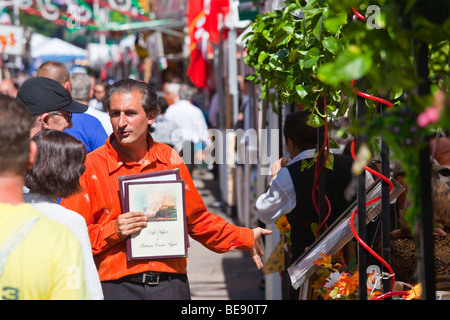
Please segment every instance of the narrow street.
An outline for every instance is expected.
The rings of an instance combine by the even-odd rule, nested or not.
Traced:
[[[265,297],[264,292],[263,273],[256,268],[253,261],[247,252],[236,250],[223,254],[217,254],[207,249],[195,240],[190,239],[190,247],[188,253],[188,274],[191,290],[191,295],[193,300],[264,300]],[[219,192],[217,183],[214,179],[213,174],[209,172],[201,175],[198,172],[193,174],[193,178],[198,190],[202,196],[208,210],[233,223],[232,219],[227,215],[221,207],[217,205]]]

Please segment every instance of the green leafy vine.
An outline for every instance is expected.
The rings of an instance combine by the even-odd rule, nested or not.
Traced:
[[[274,102],[278,99],[287,103],[301,104],[305,109],[315,110],[315,116],[310,121],[310,125],[317,127],[324,125],[323,117],[317,112],[316,103],[322,96],[326,102],[324,113],[328,118],[338,120],[345,115],[350,118],[351,123],[344,134],[365,134],[368,144],[375,150],[380,137],[387,143],[391,151],[392,160],[400,162],[407,175],[413,207],[410,211],[409,220],[412,224],[419,212],[419,161],[418,150],[435,130],[448,130],[450,126],[448,99],[450,95],[449,58],[450,18],[449,0],[422,1],[418,0],[311,0],[307,1],[287,0],[282,9],[258,16],[252,24],[252,31],[247,34],[247,55],[244,62],[254,68],[254,74],[248,78],[260,86],[262,97]],[[372,99],[365,99],[366,108],[365,117],[361,122],[355,118],[356,89],[392,102],[392,109],[382,108]],[[447,100],[438,118],[424,126],[418,125],[418,117],[432,105],[437,91],[443,91]],[[428,46],[429,52],[426,63],[430,70],[427,80],[417,74],[417,53],[420,45]],[[417,87],[425,84],[430,93],[417,94]],[[361,13],[365,20],[355,18],[355,12]],[[352,86],[353,79],[357,81],[356,86]]]
[[[278,97],[284,102],[302,104],[305,109],[314,109],[320,96],[326,97],[327,105],[326,115],[333,115],[338,109],[338,116],[344,114],[347,110],[343,101],[343,97],[339,88],[334,88],[319,79],[318,74],[319,67],[323,64],[334,60],[337,53],[341,51],[344,46],[344,41],[340,34],[340,29],[347,19],[347,14],[341,15],[337,18],[328,19],[328,1],[314,0],[308,2],[291,0],[285,2],[285,8],[263,15],[259,15],[252,25],[253,29],[248,35],[246,63],[254,67],[255,73],[248,78],[261,86],[262,98],[268,97],[273,103]],[[316,125],[320,126],[324,123],[317,116]]]

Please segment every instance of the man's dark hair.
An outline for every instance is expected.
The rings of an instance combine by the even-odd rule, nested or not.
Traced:
[[[115,83],[109,87],[106,93],[104,101],[104,105],[107,110],[110,110],[110,100],[112,95],[118,93],[116,94],[129,93],[135,91],[139,91],[141,94],[141,105],[147,115],[152,111],[156,111],[156,115],[160,113],[160,109],[157,103],[157,96],[156,92],[153,87],[148,84],[147,83],[131,79],[124,79],[126,80],[121,80]],[[149,126],[149,131],[151,132],[155,131],[153,127]]]
[[[75,138],[64,132],[56,130],[44,130],[37,133],[32,139],[36,143],[38,148],[37,155],[33,168],[27,171],[25,186],[30,189],[30,192],[53,197],[64,198],[72,195],[81,190],[79,180],[85,169],[84,163],[86,156],[86,149],[83,143]]]
[[[284,124],[283,133],[286,140],[291,139],[296,146],[302,151],[304,150],[316,148],[317,144],[317,128],[312,127],[307,124],[308,118],[311,112],[307,110],[308,111],[299,111],[291,113],[287,115]]]
[[[30,138],[31,118],[28,110],[23,103],[16,99],[0,93],[0,173],[4,173],[8,172],[23,175],[25,172],[29,157],[30,145]]]
[[[166,110],[167,110],[169,106],[168,102],[166,98],[162,96],[158,96],[158,98],[157,102],[160,109],[161,114],[164,114]]]

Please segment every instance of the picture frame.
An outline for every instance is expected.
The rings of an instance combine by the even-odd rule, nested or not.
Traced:
[[[128,237],[126,241],[127,260],[151,260],[173,258],[187,257],[188,241],[188,237],[185,208],[185,181],[179,179],[179,173],[175,170],[169,170],[164,172],[150,173],[139,175],[135,175],[130,178],[126,177],[120,180],[120,189],[123,212],[144,212],[148,218],[147,222],[147,226],[140,231]]]

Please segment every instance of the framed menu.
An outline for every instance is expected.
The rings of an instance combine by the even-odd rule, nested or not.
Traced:
[[[188,238],[185,209],[185,185],[184,181],[179,179],[179,174],[177,170],[168,170],[153,173],[145,173],[141,175],[126,176],[119,179],[123,212],[131,212],[142,211],[147,217],[147,226],[140,231],[130,236],[127,240],[127,260],[140,260],[187,257]]]

